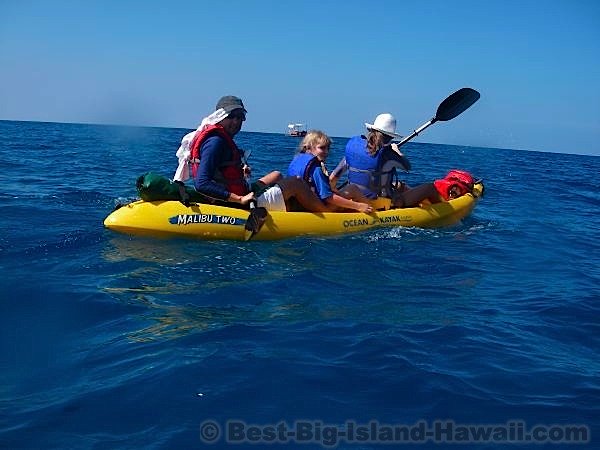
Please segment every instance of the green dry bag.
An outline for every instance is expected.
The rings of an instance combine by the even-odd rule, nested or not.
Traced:
[[[136,186],[139,194],[142,200],[147,201],[175,200],[180,201],[182,200],[179,189],[179,185],[165,177],[152,172],[148,172],[137,179]],[[190,202],[207,202],[207,198],[193,189],[185,187]]]

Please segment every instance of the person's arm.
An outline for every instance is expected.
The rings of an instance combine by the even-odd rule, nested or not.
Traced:
[[[369,213],[373,211],[372,207],[369,204],[357,202],[343,197],[337,194],[332,192],[328,179],[322,171],[320,167],[316,167],[313,172],[313,178],[319,198],[330,207],[342,208],[355,210],[361,212],[365,212]]]
[[[195,189],[199,192],[210,197],[222,200],[228,200],[229,193],[225,187],[214,181],[216,174],[224,156],[223,153],[227,151],[223,139],[217,136],[211,136],[202,145],[200,151],[200,160],[194,181]]]
[[[399,147],[396,143],[392,143],[389,147],[390,151],[390,156],[387,158],[397,161],[407,173],[411,170],[411,165],[407,157],[401,152]]]
[[[247,194],[243,196],[238,195],[233,193],[230,193],[228,198],[227,200],[228,202],[237,203],[244,205],[248,205],[251,201],[255,199],[255,195],[252,191]]]
[[[200,153],[200,161],[194,182],[195,189],[199,192],[209,197],[230,202],[245,204],[249,203],[255,196],[252,192],[244,196],[241,196],[230,192],[223,186],[215,181],[215,176],[223,161],[230,159],[230,152],[224,140],[218,136],[211,136],[203,144]]]
[[[331,188],[334,189],[336,188],[339,179],[348,169],[348,167],[345,156],[338,164],[334,170],[330,173],[329,178],[329,183]]]
[[[360,212],[369,213],[373,212],[372,206],[368,204],[354,201],[340,196],[336,194],[331,194],[333,195],[325,200],[326,204],[330,206],[334,206],[339,208],[350,209],[355,210]]]

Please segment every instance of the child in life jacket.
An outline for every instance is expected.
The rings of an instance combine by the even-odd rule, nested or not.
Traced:
[[[330,211],[337,211],[347,209],[366,213],[370,213],[374,210],[368,203],[367,199],[362,195],[358,189],[339,192],[331,188],[325,162],[329,153],[331,139],[321,131],[311,129],[303,139],[300,145],[299,151],[288,168],[288,175],[304,179]]]

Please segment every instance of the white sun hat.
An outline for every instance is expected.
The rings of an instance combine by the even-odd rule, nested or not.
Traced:
[[[399,138],[402,136],[395,132],[396,128],[396,120],[392,114],[386,113],[382,113],[377,116],[373,124],[365,123],[366,128],[369,130],[374,130],[379,131],[393,138]]]

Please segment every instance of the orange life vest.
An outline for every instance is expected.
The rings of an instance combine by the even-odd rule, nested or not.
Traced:
[[[202,145],[208,137],[215,135],[222,137],[230,148],[232,155],[231,160],[224,163],[218,168],[218,174],[215,174],[217,182],[223,184],[228,191],[235,194],[243,196],[249,193],[249,188],[244,176],[242,166],[241,152],[229,134],[224,129],[221,125],[217,124],[208,126],[194,137],[191,146],[191,154],[190,161],[194,178],[196,177],[201,156],[200,151]]]

